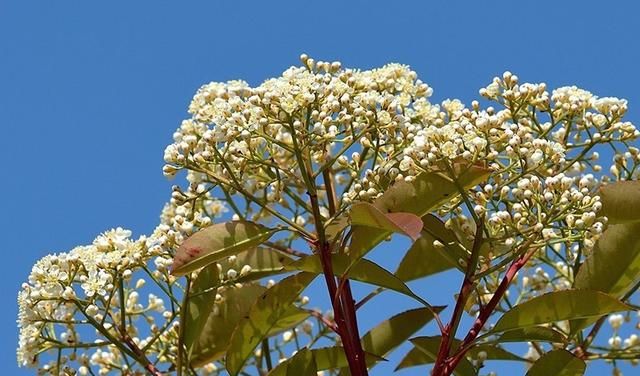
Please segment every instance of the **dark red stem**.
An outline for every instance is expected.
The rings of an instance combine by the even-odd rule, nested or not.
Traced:
[[[331,250],[329,245],[326,241],[324,244],[319,244],[316,248],[319,254],[323,268],[323,272],[331,300],[334,311],[335,320],[338,326],[337,329],[343,344],[344,349],[349,365],[351,375],[356,376],[367,376],[368,374],[363,350],[360,341],[355,310],[355,303],[353,298],[348,280],[344,281],[340,279],[340,283],[343,287],[337,295],[338,289],[335,276],[333,272],[331,257]]]
[[[478,317],[464,339],[454,355],[443,358],[438,357],[438,362],[433,369],[432,376],[448,376],[452,374],[457,365],[465,355],[505,294],[517,273],[526,263],[536,250],[532,250],[523,254],[512,262],[491,299],[480,311]],[[459,295],[458,304],[461,300]],[[445,336],[443,334],[443,342]],[[445,335],[450,335],[450,332]],[[451,349],[446,349],[447,352]]]

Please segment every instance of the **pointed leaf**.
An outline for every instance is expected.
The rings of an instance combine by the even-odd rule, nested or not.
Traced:
[[[222,297],[222,299],[209,314],[206,323],[202,329],[197,341],[191,346],[189,359],[193,367],[198,367],[222,357],[227,349],[233,331],[244,315],[246,315],[256,299],[266,291],[265,287],[260,285],[247,283],[238,288],[234,286],[226,287],[217,291]],[[215,301],[215,293],[212,301]],[[211,266],[215,268],[215,264]]]
[[[362,345],[367,355],[367,363],[371,368],[379,361],[384,359],[384,356],[408,339],[411,335],[421,328],[427,323],[433,319],[432,313],[427,308],[420,308],[407,311],[394,316],[389,319],[384,321],[372,329],[362,337]],[[317,371],[335,368],[343,368],[349,366],[342,347],[331,347],[329,348],[315,349],[310,352],[313,356]],[[269,373],[269,376],[274,376],[285,375],[284,371],[288,368],[287,364],[291,359],[281,364]],[[441,311],[444,307],[436,307],[437,312]]]
[[[463,189],[467,189],[481,182],[491,173],[487,168],[477,165],[469,166],[461,163],[454,166],[458,177],[456,181],[439,171],[434,171],[421,173],[410,183],[402,181],[396,183],[386,190],[381,197],[377,198],[373,204],[384,213],[412,213],[421,217],[448,201],[459,195],[458,185]],[[370,231],[369,227],[354,225],[352,229],[352,238],[349,247],[349,253],[353,259],[361,258],[372,249],[390,235],[391,231]]]
[[[615,225],[610,225],[601,236],[591,254],[580,267],[575,277],[575,288],[598,290],[619,298],[623,297],[637,282],[640,278],[640,239],[638,235],[640,231],[640,222],[631,222]],[[572,320],[570,324],[572,334],[583,328],[587,327],[596,321],[596,317],[591,319]]]
[[[435,361],[435,357],[427,354],[421,350],[414,346],[401,360],[397,366],[396,365],[395,371],[402,369],[429,364],[433,364]]]
[[[212,311],[214,305],[219,283],[218,268],[214,265],[209,265],[202,270],[192,284],[188,306],[184,323],[183,341],[188,351],[192,350],[194,345],[199,338],[206,323]]]
[[[231,337],[226,358],[226,366],[229,373],[234,376],[239,373],[257,345],[271,333],[283,327],[283,322],[290,324],[291,320],[287,317],[301,313],[292,310],[292,304],[299,295],[316,276],[311,273],[300,273],[284,279],[263,293],[256,301],[248,313],[237,326]]]
[[[365,256],[370,251],[373,249],[384,240],[388,238],[393,233],[391,232],[360,225],[351,225],[351,234],[352,232],[350,243],[348,247],[348,253],[352,260],[357,260]]]
[[[332,347],[328,347],[315,349],[312,350],[318,371],[333,369],[342,369],[348,367],[348,361],[346,357],[344,348],[340,346],[336,346]],[[373,364],[376,362],[384,361],[384,359],[365,351],[366,364]]]
[[[612,225],[608,227],[597,242],[592,253],[581,266],[575,278],[575,288],[603,291],[617,297],[622,297],[640,278],[640,229],[640,222]]]
[[[351,261],[348,255],[340,254],[331,254],[334,275],[343,275],[348,271],[347,276],[351,279],[396,291],[411,297],[424,304],[424,300],[411,291],[408,286],[393,274],[373,262],[366,259],[362,259],[357,261],[348,269],[351,264]],[[297,270],[319,274],[323,273],[322,264],[318,255],[309,255],[298,260],[286,266],[286,270]]]
[[[576,357],[568,351],[563,349],[558,349],[546,353],[534,363],[527,373],[526,376],[579,376],[584,374],[586,367],[586,365],[584,361]]]
[[[600,188],[599,195],[603,204],[602,209],[598,214],[607,217],[609,225],[615,224],[640,221],[640,181],[619,181],[621,182],[612,183],[605,185]]]
[[[409,281],[424,277],[453,268],[458,267],[457,259],[466,258],[466,254],[454,232],[446,228],[443,222],[431,214],[426,214],[422,219],[424,226],[421,237],[417,240],[407,252],[399,265],[395,275],[403,281]],[[433,245],[436,240],[443,244],[443,247],[437,247]]]
[[[498,345],[494,344],[479,344],[473,346],[466,354],[466,356],[472,359],[478,359],[478,354],[483,351],[486,355],[487,360],[517,361],[527,361],[523,358],[506,350]]]
[[[590,290],[567,290],[548,293],[519,304],[502,315],[491,332],[499,332],[522,328],[560,321],[605,315],[614,312],[627,310],[630,308],[618,300],[604,293]]]
[[[259,245],[270,238],[277,230],[271,229],[255,223],[244,221],[232,221],[212,225],[194,234],[183,242],[178,249],[174,258],[171,273],[176,276],[182,276],[217,261]]]
[[[402,233],[410,237],[415,241],[420,235],[421,230],[423,226],[422,220],[414,214],[408,213],[384,213],[374,205],[364,202],[360,202],[353,205],[350,213],[351,223],[354,225],[361,225],[391,232]]]
[[[500,336],[497,340],[499,342],[526,342],[541,341],[555,343],[565,343],[567,339],[563,334],[547,327],[535,326],[533,327],[521,328],[504,332]]]
[[[459,163],[454,168],[457,175],[455,182],[446,170],[426,172],[417,175],[413,181],[409,183],[402,181],[396,183],[384,192],[382,196],[373,202],[383,213],[398,212],[406,212],[415,214],[422,217],[439,206],[455,197],[460,193],[458,188],[467,189],[476,185],[486,179],[490,172],[486,167],[479,165],[470,165],[463,163]]]
[[[410,340],[412,344],[424,354],[426,359],[430,359],[430,363],[432,363],[436,360],[440,344],[442,337],[438,336],[433,337],[417,337]],[[462,358],[453,373],[457,376],[475,376],[476,372],[474,366],[466,358]]]
[[[362,338],[361,342],[364,350],[383,358],[394,349],[406,341],[411,336],[434,318],[432,312],[427,308],[420,308],[406,311],[396,315],[382,322],[365,334]],[[441,312],[444,307],[436,307],[436,312]]]
[[[278,365],[268,373],[268,376],[317,376],[317,368],[314,356],[311,350],[307,348],[303,348],[292,357],[283,362]]]
[[[475,346],[465,355],[474,359],[478,359],[478,353],[485,352],[487,361],[488,360],[519,361],[525,361],[525,359],[494,345],[485,345],[479,345]],[[434,363],[435,359],[436,358],[426,354],[418,348],[414,347],[405,355],[396,368],[396,370],[417,366]],[[453,343],[455,347],[459,347],[460,341],[458,340],[454,340]]]

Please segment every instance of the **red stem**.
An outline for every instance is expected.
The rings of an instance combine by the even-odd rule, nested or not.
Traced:
[[[353,298],[349,280],[347,279],[344,284],[344,288],[341,297],[343,313],[347,322],[347,326],[350,330],[349,336],[353,340],[354,362],[357,364],[360,371],[357,375],[367,376],[367,369],[364,351],[361,345],[357,321],[357,317],[355,307],[355,301]]]
[[[326,242],[315,247],[318,251],[322,265],[323,272],[334,311],[335,320],[338,325],[337,329],[343,344],[344,349],[349,365],[351,375],[356,376],[367,376],[368,374],[363,350],[361,346],[355,311],[355,303],[352,296],[349,282],[340,280],[340,284],[344,286],[339,295],[335,295],[338,289],[333,271],[331,260],[331,252],[329,244]]]
[[[513,261],[491,299],[481,310],[478,317],[457,351],[454,355],[442,361],[442,365],[437,365],[434,369],[433,376],[447,376],[451,374],[457,365],[462,359],[482,329],[508,289],[510,284],[515,277],[517,273],[526,263],[536,250],[534,250],[522,255]],[[438,373],[435,372],[438,367]]]
[[[468,260],[464,278],[457,298],[455,307],[449,324],[441,330],[442,334],[442,339],[440,345],[433,372],[434,376],[443,372],[443,368],[446,364],[445,360],[448,358],[451,351],[451,347],[454,339],[468,298],[474,287],[473,277],[476,269],[480,250],[483,242],[484,220],[481,220],[477,227],[471,254]]]

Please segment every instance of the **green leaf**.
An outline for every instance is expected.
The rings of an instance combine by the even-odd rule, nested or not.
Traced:
[[[243,317],[247,314],[257,298],[266,291],[266,287],[256,284],[246,283],[240,287],[230,286],[223,289],[219,289],[218,293],[222,296],[221,302],[217,304],[215,311],[210,311],[206,321],[197,340],[189,350],[190,354],[189,358],[192,366],[198,367],[217,359],[223,356],[228,346],[230,338],[235,328]],[[215,292],[211,301],[215,302]],[[209,266],[215,268],[215,265]]]
[[[424,352],[416,347],[413,347],[401,360],[397,366],[395,371],[406,368],[431,364],[435,363],[435,357]]]
[[[199,338],[206,323],[212,311],[214,305],[219,283],[219,272],[216,265],[210,265],[201,270],[196,279],[192,282],[186,315],[184,322],[184,327],[183,342],[190,353],[193,349],[193,346]]]
[[[348,255],[340,254],[331,254],[334,275],[343,275],[348,271],[346,275],[351,279],[381,287],[399,292],[415,299],[421,303],[427,305],[424,300],[411,291],[409,287],[397,277],[385,269],[373,262],[366,259],[361,259],[352,264],[352,262]],[[286,266],[286,270],[295,270],[319,274],[323,272],[322,264],[318,255],[309,255],[298,260]]]
[[[487,359],[490,360],[517,361],[527,361],[523,358],[506,350],[498,345],[492,344],[479,344],[473,346],[465,355],[473,359],[478,359],[478,354],[482,352],[486,353]]]
[[[357,260],[365,256],[367,253],[392,234],[390,231],[384,231],[366,226],[356,225],[352,225],[351,230],[351,240],[347,250],[352,260]]]
[[[404,281],[409,281],[424,277],[453,268],[459,268],[457,260],[461,258],[467,258],[466,253],[457,237],[455,233],[445,227],[444,223],[432,214],[426,214],[422,219],[424,226],[422,232],[422,236],[412,245],[403,258],[395,273],[397,277]],[[442,243],[445,246],[440,248],[433,245],[436,240]]]
[[[555,343],[565,343],[567,339],[563,334],[552,329],[545,327],[535,326],[531,327],[521,328],[504,332],[498,337],[497,341],[502,343],[507,342],[524,342],[541,341]]]
[[[427,308],[420,308],[406,311],[396,315],[382,322],[365,334],[361,340],[363,348],[365,351],[376,355],[383,358],[394,349],[406,341],[411,336],[434,318],[433,313]],[[434,310],[439,313],[445,307],[438,307]]]
[[[223,271],[232,268],[239,270],[245,265],[251,266],[251,272],[237,278],[234,282],[243,283],[242,288],[229,287],[222,290],[223,303],[218,305],[217,309],[218,315],[211,315],[218,289],[222,283],[219,279],[219,271],[216,264],[211,264],[201,270],[192,285],[185,324],[184,342],[190,354],[190,358],[196,363],[205,363],[223,354],[228,343],[226,338],[230,337],[241,315],[247,312],[257,297],[265,291],[264,287],[246,283],[274,274],[284,272],[284,264],[290,263],[293,259],[276,251],[266,248],[255,248],[238,254],[233,264],[227,258],[219,262]]]
[[[637,282],[640,278],[640,236],[640,222],[630,222],[616,225],[610,225],[601,236],[591,254],[580,267],[575,277],[575,288],[603,291],[615,297],[622,298]],[[570,324],[572,334],[592,324],[597,319],[572,320]]]
[[[311,355],[316,370],[320,371],[332,369],[346,369],[348,373],[348,361],[345,355],[344,348],[340,346],[335,346],[308,350]],[[276,366],[267,376],[284,376],[289,368],[289,362],[294,358],[292,357]],[[365,352],[365,356],[367,364],[373,364],[376,362],[385,360]],[[291,376],[296,375],[294,372]],[[307,350],[306,348],[300,351]],[[309,355],[305,355],[306,358]]]
[[[605,292],[617,297],[621,297],[637,282],[640,277],[640,222],[612,225],[602,234],[591,254],[580,267],[575,279],[575,287],[582,289],[591,289]]]
[[[283,362],[278,365],[268,373],[268,376],[317,376],[317,368],[314,355],[313,355],[312,351],[307,348],[303,348],[292,357]]]
[[[430,363],[434,363],[436,359],[442,337],[438,336],[433,337],[417,337],[410,340],[413,345],[425,355],[424,359],[428,359]],[[462,358],[453,373],[457,376],[475,376],[476,372],[475,367],[466,358]]]
[[[605,185],[600,188],[599,195],[603,204],[602,209],[598,214],[607,217],[610,225],[615,224],[632,222],[636,221],[640,221],[640,181],[619,181],[621,182],[612,183]]]
[[[332,347],[328,347],[315,349],[311,350],[314,357],[318,372],[319,371],[333,369],[339,369],[348,367],[348,361],[345,355],[344,348],[340,346],[336,346]],[[373,364],[376,362],[386,360],[375,355],[365,351],[366,364]]]
[[[584,361],[576,357],[568,351],[563,349],[558,349],[546,353],[534,363],[527,373],[526,376],[579,376],[584,374],[586,367],[586,365]]]
[[[465,163],[458,163],[453,167],[458,178],[454,181],[446,170],[419,173],[411,183],[401,181],[394,184],[381,195],[374,203],[383,213],[400,212],[412,213],[421,217],[460,194],[458,186],[465,190],[476,185],[486,179],[490,172],[486,167],[479,165],[469,165]]]
[[[257,345],[265,338],[274,332],[290,326],[303,319],[302,312],[292,304],[295,300],[317,275],[303,272],[284,279],[263,293],[235,329],[231,337],[226,357],[226,366],[229,373],[234,376],[239,373]]]
[[[363,336],[361,340],[363,348],[366,354],[367,363],[371,368],[395,348],[404,342],[413,334],[434,318],[431,311],[426,308],[420,308],[403,312],[384,321],[372,329]],[[347,367],[348,363],[342,347],[332,347],[328,348],[315,349],[310,351],[318,370],[335,369]],[[291,359],[281,364],[269,373],[269,376],[278,376],[283,375],[288,366],[286,365]],[[435,311],[440,312],[444,307],[437,307]]]
[[[346,357],[344,348],[340,346],[336,346],[332,347],[328,347],[316,349],[312,350],[318,371],[348,367],[348,361]]]
[[[519,304],[502,315],[491,332],[501,332],[506,331],[566,320],[599,316],[629,309],[629,307],[618,300],[602,292],[587,290],[566,290],[548,293]]]
[[[525,359],[503,349],[503,348],[493,345],[476,345],[467,352],[466,356],[476,360],[479,352],[485,352],[487,360],[520,361],[525,361]],[[405,355],[396,368],[396,370],[433,363],[435,362],[435,357],[426,354],[418,348],[414,347]],[[461,340],[454,340],[453,343],[455,347],[459,346]]]
[[[270,238],[277,230],[268,228],[256,223],[244,221],[232,221],[212,225],[194,234],[183,242],[178,249],[174,258],[171,273],[176,276],[182,276],[217,261],[259,245]]]
[[[478,184],[486,178],[490,172],[487,168],[477,165],[468,165],[460,163],[453,166],[458,178],[454,181],[445,173],[438,171],[425,172],[416,176],[415,180],[410,183],[403,181],[397,182],[384,192],[382,196],[376,199],[373,204],[383,213],[412,213],[421,217],[432,211],[444,203],[459,195],[458,185],[463,189],[467,189]],[[391,231],[374,231],[365,226],[353,225],[352,230],[352,238],[349,247],[349,253],[354,260],[362,257],[391,234]]]
[[[374,205],[364,202],[360,202],[353,205],[351,209],[350,216],[352,225],[361,225],[391,232],[395,232],[405,234],[415,241],[420,235],[423,225],[422,220],[414,214],[410,213],[384,213]]]
[[[333,242],[338,239],[338,235],[342,233],[345,228],[349,226],[349,217],[343,212],[327,221],[325,224],[325,234],[329,240],[329,241]]]
[[[237,283],[243,283],[258,280],[268,276],[279,274],[285,272],[284,266],[294,261],[294,258],[270,248],[258,247],[236,254],[236,259],[233,263],[227,258],[218,262],[221,266],[223,270],[233,269],[239,272],[246,265],[251,266],[251,271],[244,275],[238,275],[233,281]]]
[[[424,352],[416,347],[413,347],[401,360],[397,366],[395,370],[396,371],[407,368],[429,364],[433,364],[435,361],[435,357]]]

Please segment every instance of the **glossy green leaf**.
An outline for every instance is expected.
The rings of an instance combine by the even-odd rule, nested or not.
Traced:
[[[589,290],[566,290],[548,293],[519,304],[502,315],[491,332],[500,332],[560,321],[598,316],[629,309],[629,307],[618,300],[601,292]]]
[[[526,360],[498,346],[488,344],[475,346],[465,355],[473,359],[477,359],[480,352],[485,352],[487,361],[488,360],[519,361],[524,361]],[[414,347],[405,355],[396,368],[398,370],[406,368],[434,363],[435,357],[428,355],[419,349]],[[454,340],[453,344],[457,347],[461,342],[458,340]]]
[[[472,359],[478,359],[478,354],[482,352],[486,353],[487,359],[490,360],[517,361],[527,361],[523,357],[519,356],[508,351],[498,345],[492,344],[480,344],[474,346],[467,352],[466,356]]]
[[[346,357],[344,348],[340,346],[334,346],[332,347],[327,347],[314,349],[310,350],[317,370],[318,371],[333,369],[345,369],[348,373],[348,361]],[[385,359],[378,357],[373,354],[365,352],[366,364],[373,364],[377,362],[384,361]],[[284,370],[278,369],[281,366],[278,366],[269,373],[269,376],[273,376],[272,373],[276,371],[275,376],[282,375]],[[284,363],[289,362],[287,361],[283,362]]]
[[[592,253],[581,266],[575,278],[575,288],[596,290],[605,292],[617,297],[622,297],[640,278],[640,222],[609,226],[598,241]]]
[[[608,184],[600,188],[599,195],[603,204],[602,209],[598,214],[607,217],[609,225],[616,224],[640,221],[640,181],[621,181]]]
[[[243,317],[247,314],[257,298],[267,291],[265,287],[257,284],[245,283],[240,288],[233,286],[227,287],[217,290],[222,297],[221,303],[216,304],[215,310],[210,312],[198,338],[189,349],[190,354],[189,358],[191,363],[194,367],[198,367],[223,356],[228,346],[230,338],[235,328]],[[211,302],[215,301],[215,292]],[[215,268],[215,264],[210,266]]]
[[[282,273],[286,271],[284,266],[294,261],[294,258],[270,248],[257,247],[237,254],[235,261],[231,261],[227,258],[217,262],[225,270],[233,269],[240,272],[246,264],[252,269],[246,274],[237,276],[233,282],[243,283],[258,280],[265,277]]]
[[[455,233],[445,227],[444,223],[432,214],[427,214],[421,218],[424,224],[421,237],[412,245],[403,258],[395,273],[397,277],[404,281],[409,281],[424,277],[453,268],[459,267],[457,261],[459,258],[466,258],[466,254],[459,241]],[[436,240],[443,244],[445,247],[437,247],[433,245]]]
[[[565,343],[567,339],[563,334],[547,327],[534,326],[532,327],[528,327],[507,331],[500,335],[497,340],[499,342],[524,342],[539,341],[555,343]]]
[[[348,361],[345,355],[344,348],[340,346],[336,346],[332,347],[327,347],[310,350],[313,355],[316,365],[318,371],[333,369],[343,369],[348,367]],[[383,361],[384,359],[365,352],[366,364],[372,364],[376,362]]]
[[[300,311],[292,310],[294,301],[317,275],[310,273],[300,273],[286,278],[264,292],[237,326],[230,339],[226,359],[226,366],[230,375],[237,375],[243,367],[257,345],[265,338],[276,330],[280,329],[301,318],[296,316],[294,321],[290,317],[300,315]]]
[[[397,212],[389,213],[385,213],[372,204],[364,202],[359,202],[352,206],[350,214],[351,225],[360,225],[379,229],[384,231],[401,233],[407,235],[415,241],[420,235],[423,225],[422,220],[414,214],[410,213],[401,213]]]
[[[398,370],[412,367],[425,365],[429,364],[433,364],[435,362],[435,358],[433,355],[427,354],[421,350],[414,346],[401,360],[397,366],[395,370],[398,371]]]
[[[352,260],[357,260],[363,257],[384,240],[391,236],[392,232],[360,225],[352,225],[351,230],[351,239],[348,248],[348,253]]]
[[[183,342],[190,353],[193,349],[193,346],[199,338],[206,323],[212,311],[214,305],[219,283],[219,271],[214,263],[202,269],[195,280],[192,282],[186,315],[184,319],[183,338]]]
[[[438,336],[432,337],[417,337],[410,340],[415,347],[424,354],[424,359],[428,359],[430,363],[434,363],[436,359],[442,337]],[[475,376],[476,374],[475,368],[470,361],[465,358],[462,358],[453,373],[457,376]]]
[[[412,213],[421,217],[428,213],[445,202],[459,195],[458,185],[463,189],[467,189],[480,183],[489,175],[490,170],[480,165],[468,165],[464,163],[457,163],[454,168],[457,178],[455,182],[446,170],[426,172],[420,174],[410,183],[402,181],[394,184],[381,195],[374,203],[383,213],[402,212]]]
[[[371,368],[395,348],[407,340],[413,334],[433,319],[432,313],[427,308],[420,308],[407,311],[394,316],[389,319],[384,321],[372,329],[363,336],[361,340],[363,348],[366,354],[367,363]],[[348,363],[342,347],[331,347],[327,348],[315,349],[310,351],[318,370],[335,369],[347,367]],[[289,360],[276,367],[268,376],[280,375],[284,375]],[[440,312],[444,307],[436,307],[436,311]]]
[[[252,222],[244,221],[232,221],[212,225],[197,232],[183,242],[178,249],[174,258],[171,273],[176,276],[182,276],[217,261],[257,246],[267,240],[277,231]]]
[[[584,361],[576,357],[568,351],[563,349],[558,349],[546,353],[534,363],[527,373],[526,376],[579,376],[584,374],[586,367],[586,365]]]
[[[410,183],[402,181],[396,183],[386,190],[381,197],[377,198],[373,204],[384,213],[412,213],[418,216],[422,217],[447,201],[459,195],[458,185],[463,189],[467,189],[478,184],[488,176],[490,171],[486,168],[478,165],[469,166],[460,163],[453,166],[458,178],[454,182],[447,174],[437,171],[421,173]],[[383,230],[373,231],[370,227],[356,225],[352,227],[352,236],[349,248],[349,253],[354,260],[362,257],[391,234],[393,232]]]
[[[374,354],[382,358],[386,357],[392,350],[406,341],[411,336],[434,318],[433,314],[428,308],[420,308],[406,311],[396,315],[386,320],[379,324],[364,335],[361,340],[363,348],[366,352]],[[441,312],[444,307],[435,307],[436,312]]]
[[[318,371],[313,353],[307,348],[303,348],[292,357],[277,365],[272,371],[268,373],[268,376],[317,376],[317,371]]]
[[[424,304],[424,300],[411,291],[407,285],[397,277],[385,269],[373,262],[365,259],[358,260],[348,269],[352,262],[348,255],[340,254],[331,254],[332,260],[333,271],[335,275],[343,275],[348,270],[348,276],[350,279],[366,283],[396,291],[411,297]],[[298,260],[286,266],[286,269],[294,271],[295,270],[319,274],[323,273],[322,264],[318,255],[309,255]]]
[[[626,294],[637,282],[640,278],[640,231],[640,222],[631,222],[609,226],[597,241],[591,255],[581,265],[575,278],[575,288],[598,290],[619,298]],[[595,322],[596,318],[572,320],[570,324],[572,334],[579,330],[588,326]]]

